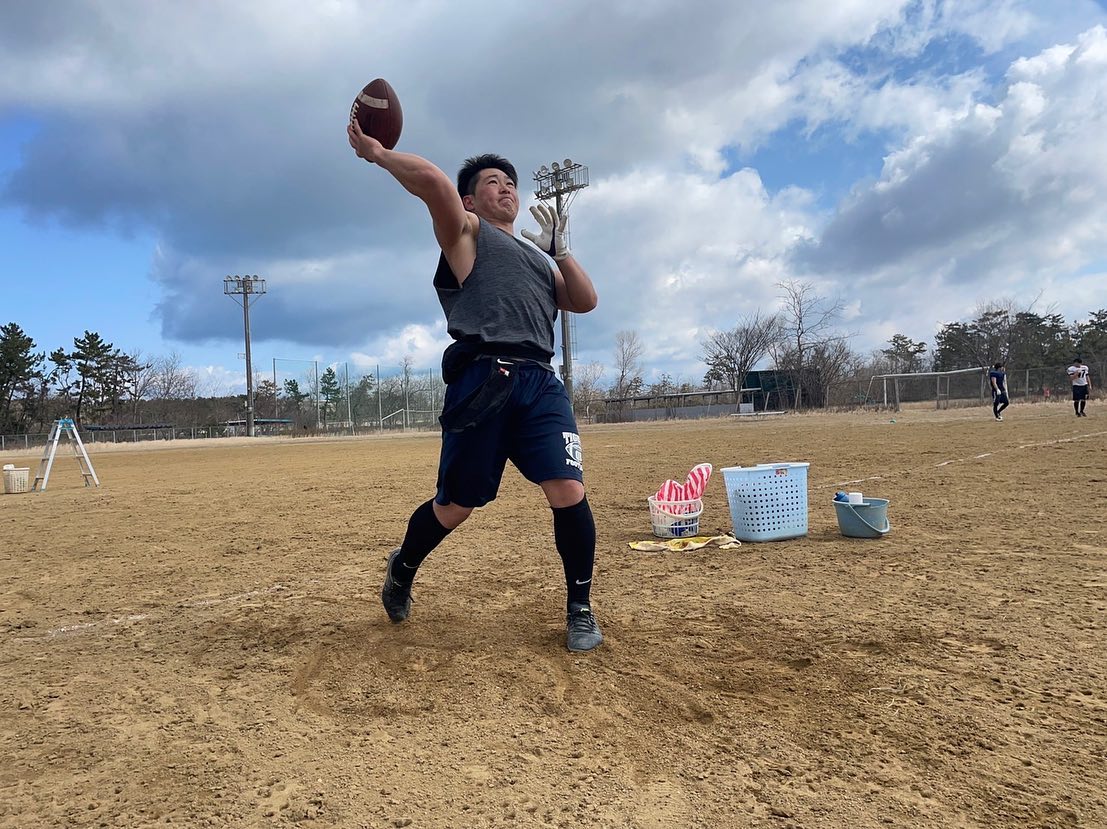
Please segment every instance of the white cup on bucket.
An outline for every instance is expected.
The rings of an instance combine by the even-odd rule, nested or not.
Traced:
[[[848,492],[848,502],[852,505],[862,505],[864,501],[862,492]]]

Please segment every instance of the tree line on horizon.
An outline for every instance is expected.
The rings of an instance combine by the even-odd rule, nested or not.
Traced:
[[[824,408],[872,403],[866,396],[866,385],[874,376],[990,368],[996,362],[1023,369],[1037,369],[1036,378],[1021,378],[1024,393],[1045,393],[1076,356],[1092,366],[1093,377],[1107,372],[1107,308],[1091,312],[1087,320],[1068,322],[1056,312],[1041,313],[1007,299],[980,303],[973,319],[942,324],[933,337],[933,347],[897,332],[884,347],[865,355],[850,348],[855,335],[841,329],[842,302],[820,295],[813,283],[792,280],[778,283],[780,308],[769,315],[758,311],[741,319],[730,329],[708,332],[702,340],[700,356],[708,370],[698,383],[661,374],[652,382],[645,382],[642,364],[643,346],[635,331],[620,331],[616,336],[614,378],[608,386],[601,381],[606,367],[594,362],[578,369],[574,378],[574,395],[577,412],[602,410],[616,418],[634,398],[747,388],[747,379],[761,366],[776,376],[781,393],[777,401],[784,408]],[[916,385],[930,394],[933,386],[921,383]]]
[[[997,362],[1020,368],[1064,367],[1079,355],[1100,378],[1107,369],[1107,308],[1091,312],[1087,320],[1068,322],[1058,313],[1039,313],[1006,300],[981,303],[973,319],[943,324],[935,334],[933,347],[897,332],[884,347],[864,356],[850,349],[853,336],[839,327],[842,303],[821,296],[811,282],[780,282],[781,306],[775,313],[744,316],[731,329],[708,332],[699,345],[707,372],[696,382],[662,373],[647,383],[642,341],[632,329],[616,333],[610,382],[603,382],[608,367],[598,362],[575,366],[573,380],[574,406],[585,417],[601,409],[617,409],[635,397],[744,389],[747,376],[765,364],[788,378],[789,406],[800,408],[857,403],[862,381],[876,375],[981,368]],[[79,425],[167,424],[200,426],[244,419],[245,395],[204,394],[196,371],[183,366],[179,355],[145,357],[139,352],[124,353],[97,332],[85,331],[71,346],[44,353],[16,322],[0,326],[0,435],[42,432],[58,417],[73,417]],[[343,383],[332,366],[318,376],[285,379],[281,385],[268,378],[255,382],[255,416],[287,419],[298,426],[317,428],[335,422],[365,423],[415,409],[431,412],[441,405],[443,386],[436,376],[420,377],[408,356],[395,376],[379,379],[370,374]],[[851,388],[849,394],[834,396],[834,388]]]

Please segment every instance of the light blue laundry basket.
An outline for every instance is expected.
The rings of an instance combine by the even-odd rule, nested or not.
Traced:
[[[808,531],[808,503],[807,476],[809,464],[805,462],[761,464],[749,467],[727,467],[722,470],[735,537],[740,540],[754,542],[781,540],[805,536]]]

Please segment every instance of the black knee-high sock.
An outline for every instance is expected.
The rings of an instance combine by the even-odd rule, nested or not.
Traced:
[[[401,546],[401,553],[394,560],[392,566],[392,579],[402,584],[409,584],[413,580],[416,571],[425,558],[430,554],[452,530],[441,525],[433,511],[433,498],[417,508],[410,517],[405,537]]]
[[[595,555],[596,536],[594,519],[586,497],[576,504],[568,507],[552,508],[554,525],[555,544],[563,563],[567,587],[567,603],[589,603]]]

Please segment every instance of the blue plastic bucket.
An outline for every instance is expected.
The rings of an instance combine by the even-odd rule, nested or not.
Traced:
[[[834,501],[840,531],[844,536],[858,538],[878,538],[888,533],[890,529],[890,523],[887,516],[888,499],[872,498],[864,498],[862,504],[852,504],[842,501]]]

